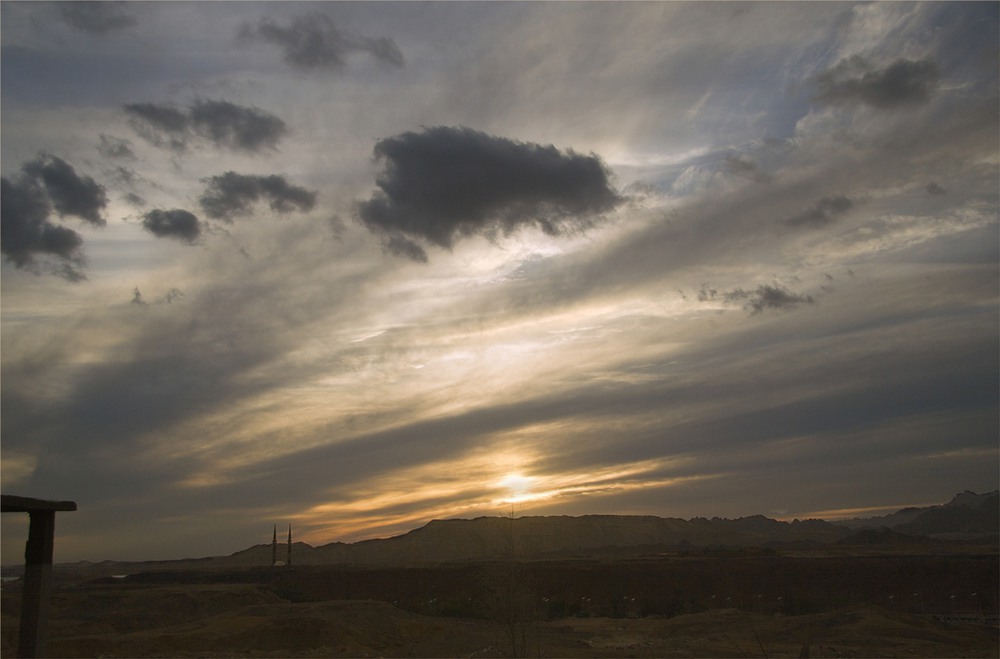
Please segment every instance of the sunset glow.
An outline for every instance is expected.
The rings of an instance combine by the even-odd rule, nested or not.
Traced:
[[[294,523],[299,540],[321,544],[405,533],[434,519],[504,515],[831,516],[998,489],[1000,223],[997,7],[995,3],[577,3],[193,2],[1,3],[3,212],[0,321],[3,492],[79,502],[79,512],[60,518],[56,560],[148,559],[226,554],[269,539],[273,524]],[[21,560],[26,520],[3,516],[3,561]]]

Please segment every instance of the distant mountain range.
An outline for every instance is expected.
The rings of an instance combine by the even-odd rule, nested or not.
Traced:
[[[897,532],[912,535],[934,537],[941,539],[962,539],[972,535],[997,534],[1000,517],[1000,497],[996,491],[980,495],[970,491],[963,491],[946,504],[921,508],[905,508],[889,515],[864,519],[852,519],[833,522],[837,525],[857,529],[889,528]]]
[[[436,520],[400,536],[349,543],[337,542],[315,547],[298,541],[292,545],[292,561],[299,565],[407,565],[474,560],[495,560],[513,556],[520,558],[567,558],[652,551],[729,547],[794,547],[832,545],[893,545],[948,541],[985,539],[995,543],[1000,531],[1000,490],[980,495],[966,490],[945,504],[921,508],[906,508],[889,515],[829,522],[821,520],[778,521],[759,515],[735,519],[713,518],[678,519],[649,516],[614,515],[494,517]],[[272,545],[260,544],[224,557],[133,563],[110,562],[85,565],[129,571],[167,569],[221,569],[271,565]],[[279,545],[278,559],[286,558],[286,545]]]

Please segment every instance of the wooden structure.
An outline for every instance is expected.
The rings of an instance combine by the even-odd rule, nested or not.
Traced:
[[[9,495],[0,495],[0,513],[20,512],[29,514],[29,531],[25,551],[25,569],[23,577],[23,592],[17,657],[38,657],[43,654],[48,618],[48,608],[51,589],[55,518],[56,511],[77,511],[77,503],[70,501],[52,501]]]

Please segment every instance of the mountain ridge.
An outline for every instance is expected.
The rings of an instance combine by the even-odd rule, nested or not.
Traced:
[[[436,519],[400,535],[348,543],[337,541],[317,546],[298,541],[292,544],[292,560],[294,565],[409,565],[510,558],[580,557],[613,550],[718,547],[819,546],[841,544],[900,543],[900,536],[946,540],[996,539],[1000,532],[1000,490],[982,494],[964,491],[944,504],[919,508],[904,508],[891,514],[872,518],[829,521],[817,519],[783,521],[757,515],[733,519],[696,517],[689,519],[643,515],[613,515],[490,517],[467,519]],[[270,565],[273,553],[271,543],[254,545],[226,556],[137,562],[107,561],[96,563],[86,561],[62,565],[125,571],[179,569],[225,569]],[[286,546],[281,542],[277,555],[280,560],[286,559]]]

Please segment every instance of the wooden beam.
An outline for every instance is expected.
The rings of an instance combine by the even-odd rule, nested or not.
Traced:
[[[30,513],[34,511],[77,511],[77,504],[72,501],[54,501],[4,494],[0,496],[0,512],[25,512]]]

